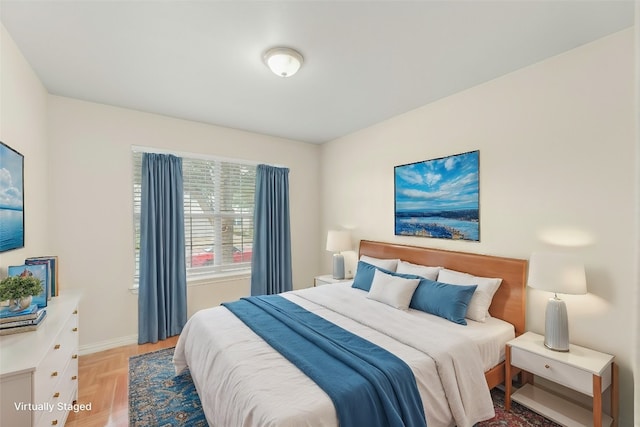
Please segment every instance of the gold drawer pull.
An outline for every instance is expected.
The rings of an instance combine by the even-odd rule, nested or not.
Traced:
[[[74,310],[73,314],[76,315],[74,314],[78,314],[78,310],[76,310],[78,309]]]
[[[72,330],[73,332],[77,332],[78,330],[77,326],[76,328],[75,326]]]
[[[53,377],[58,376],[58,372],[57,371],[53,371],[55,372],[52,372],[51,376]]]
[[[547,369],[551,368],[550,367],[550,365],[546,364],[543,366]]]
[[[77,353],[76,355],[75,353],[73,356],[72,354],[72,359],[77,359],[78,357]]]
[[[76,380],[77,378],[77,376],[75,375],[74,376],[73,375],[71,379],[73,380]]]
[[[60,395],[60,393],[59,392],[55,392],[53,396],[54,398],[58,398]]]
[[[58,421],[57,420],[53,420],[51,423],[51,425],[57,425],[58,423]]]
[[[54,347],[55,350],[60,349],[61,345],[60,344],[56,344]]]

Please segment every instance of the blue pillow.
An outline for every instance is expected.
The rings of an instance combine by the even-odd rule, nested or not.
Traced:
[[[465,318],[469,303],[478,285],[454,285],[433,281],[417,275],[396,273],[359,260],[352,287],[369,291],[376,271],[380,270],[384,273],[409,279],[420,279],[420,282],[413,295],[409,307],[432,314],[462,325],[468,325]]]
[[[363,261],[359,261],[352,285],[351,287],[369,291],[374,277],[375,271],[379,270],[387,274],[408,279],[423,279],[422,277],[417,275],[396,273],[370,264]]]
[[[478,285],[451,285],[422,278],[412,297],[409,307],[433,314],[456,323],[463,325],[467,325],[465,318],[469,303]]]

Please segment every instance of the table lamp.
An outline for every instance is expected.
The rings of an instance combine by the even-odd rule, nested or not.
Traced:
[[[333,279],[345,279],[345,274],[344,257],[340,252],[352,249],[351,248],[351,235],[349,231],[330,230],[327,236],[326,251],[334,252],[333,259]]]
[[[569,352],[569,337],[567,311],[565,302],[559,298],[557,294],[587,294],[586,278],[584,266],[579,259],[571,254],[534,252],[531,256],[529,263],[528,286],[537,289],[554,293],[554,297],[549,299],[546,307],[545,318],[545,338],[544,343],[546,347],[552,350],[565,352]]]

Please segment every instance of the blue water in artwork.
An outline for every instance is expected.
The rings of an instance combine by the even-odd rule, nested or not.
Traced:
[[[479,221],[469,221],[433,216],[435,217],[396,217],[396,235],[407,235],[450,239],[455,238],[474,241],[479,241]]]
[[[0,251],[5,251],[11,249],[23,247],[24,243],[23,210],[0,209]]]

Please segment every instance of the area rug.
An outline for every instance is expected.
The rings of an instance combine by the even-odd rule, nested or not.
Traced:
[[[152,426],[190,426],[203,427],[207,425],[196,390],[188,370],[179,375],[175,375],[172,362],[174,347],[131,357],[129,361],[129,425],[141,427]],[[493,389],[492,394],[496,415],[493,419],[478,423],[475,427],[561,427],[513,401],[511,412],[504,411],[504,393],[498,389]]]
[[[516,402],[512,401],[510,412],[506,412],[504,408],[504,392],[499,389],[495,388],[491,392],[496,416],[489,420],[478,423],[475,427],[563,427],[555,423],[532,411]]]
[[[179,375],[175,375],[172,359],[175,348],[169,348],[131,357],[129,361],[129,426],[160,426],[164,427],[175,426],[186,426],[207,427],[207,423],[195,387],[188,369]]]

